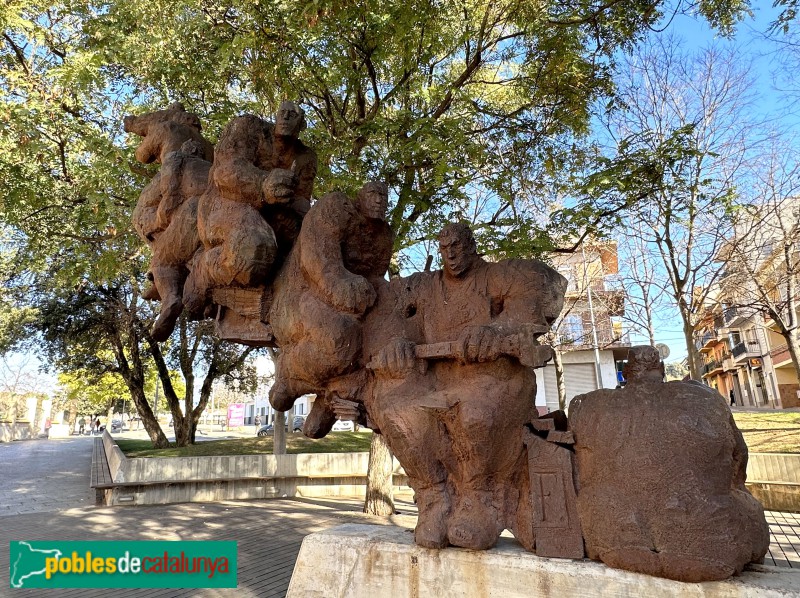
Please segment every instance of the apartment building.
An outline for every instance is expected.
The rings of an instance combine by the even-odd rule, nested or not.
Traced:
[[[791,323],[790,313],[800,318],[800,297],[797,289],[800,272],[800,256],[797,251],[800,238],[800,199],[787,198],[750,207],[746,217],[736,226],[734,237],[723,246],[717,256],[717,261],[725,263],[725,271],[712,298],[704,308],[701,326],[696,337],[696,345],[704,356],[705,364],[704,381],[729,398],[732,389],[735,405],[762,408],[787,408],[800,406],[800,386],[796,370],[791,358],[786,339],[780,332],[780,327]]]
[[[617,245],[615,241],[588,242],[574,254],[552,256],[552,264],[568,281],[564,308],[547,341],[560,355],[563,366],[567,405],[574,396],[601,388],[617,387],[619,363],[626,358],[630,342],[619,318],[624,312],[624,290],[612,280],[618,273]],[[537,406],[543,411],[552,411],[560,408],[554,363],[550,363],[544,368],[537,371]]]

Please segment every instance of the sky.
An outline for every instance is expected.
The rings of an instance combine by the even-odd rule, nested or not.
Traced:
[[[763,114],[777,123],[800,128],[797,115],[788,114],[773,83],[779,50],[776,44],[765,38],[765,33],[780,11],[772,7],[772,1],[754,0],[752,9],[755,15],[738,25],[736,34],[731,42],[719,39],[703,20],[682,16],[676,17],[663,33],[675,33],[682,37],[688,49],[699,49],[711,43],[734,43],[740,48],[744,58],[753,60],[758,90],[761,97],[758,108]],[[686,358],[686,349],[681,330],[681,320],[676,310],[671,310],[663,319],[656,336],[657,342],[666,344],[670,349],[669,362]],[[24,368],[37,375],[44,385],[55,386],[55,377],[37,373],[41,364],[33,355],[10,355],[5,362],[12,368]],[[633,344],[647,344],[647,337],[631,334]]]
[[[773,8],[771,0],[767,2],[756,0],[753,4],[754,17],[746,20],[738,25],[735,36],[729,41],[718,37],[705,21],[684,16],[676,17],[664,33],[671,32],[680,36],[687,49],[698,50],[713,44],[734,44],[740,51],[744,62],[752,59],[756,88],[759,98],[754,109],[762,117],[775,126],[800,130],[797,114],[791,114],[790,99],[778,89],[780,85],[780,46],[766,36],[769,26],[778,16],[779,10]],[[676,309],[672,308],[666,312],[656,334],[656,341],[667,345],[670,349],[670,354],[666,361],[679,361],[686,358],[687,352],[683,336],[681,319]],[[631,333],[632,344],[647,344],[648,340],[645,336]],[[776,34],[777,38],[781,39],[781,34]]]

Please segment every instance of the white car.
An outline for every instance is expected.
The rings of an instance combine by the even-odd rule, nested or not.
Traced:
[[[347,431],[351,432],[354,431],[354,425],[352,421],[347,420],[345,421],[341,420],[337,420],[333,426],[331,431]]]

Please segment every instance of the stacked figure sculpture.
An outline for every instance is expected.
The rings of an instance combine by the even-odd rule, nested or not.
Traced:
[[[220,338],[242,343],[280,348],[270,403],[284,412],[303,394],[317,395],[303,431],[313,439],[327,435],[338,418],[353,419],[383,435],[408,475],[419,509],[415,543],[428,548],[490,549],[506,528],[529,550],[543,556],[598,559],[612,566],[684,581],[721,580],[764,558],[769,534],[762,506],[743,488],[748,451],[721,395],[692,383],[665,382],[656,350],[643,346],[630,351],[628,386],[575,397],[568,418],[562,411],[540,417],[535,407],[536,374],[552,358],[552,350],[538,341],[561,313],[568,281],[543,262],[522,259],[488,262],[480,257],[471,229],[463,223],[447,224],[437,236],[443,269],[386,280],[395,240],[386,218],[390,192],[383,182],[367,182],[354,199],[335,191],[311,203],[318,156],[297,138],[306,125],[303,110],[294,102],[283,102],[274,123],[253,115],[238,116],[226,126],[215,149],[202,137],[199,117],[179,106],[125,119],[125,130],[142,137],[134,157],[143,163],[158,162],[162,168],[142,192],[133,214],[134,227],[152,250],[150,299],[161,299],[161,312],[151,333],[156,340],[167,340],[184,309],[193,318],[214,317]]]

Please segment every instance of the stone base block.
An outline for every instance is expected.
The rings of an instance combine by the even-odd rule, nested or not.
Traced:
[[[747,570],[741,575],[722,582],[682,583],[614,569],[597,562],[541,558],[527,552],[513,539],[501,538],[496,548],[488,551],[475,551],[452,548],[440,551],[422,548],[413,544],[413,530],[389,526],[350,524],[307,536],[302,545],[287,594],[288,598],[363,598],[418,597],[501,598],[526,597],[579,598],[592,596],[636,598],[643,597],[690,597],[695,596],[729,598],[758,596],[762,598],[800,596],[800,571],[784,568],[760,566]]]

